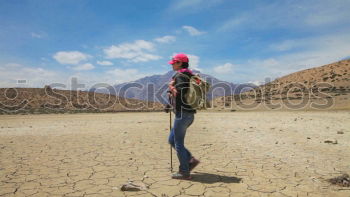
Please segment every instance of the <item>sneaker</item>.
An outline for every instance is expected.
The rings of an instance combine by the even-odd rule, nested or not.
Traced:
[[[190,173],[186,173],[179,172],[172,174],[172,176],[173,179],[178,179],[189,180],[193,177],[190,176]]]
[[[193,157],[192,157],[189,163],[189,170],[192,171],[200,162],[200,161],[196,159]]]

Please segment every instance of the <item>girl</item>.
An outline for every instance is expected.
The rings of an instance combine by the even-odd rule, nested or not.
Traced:
[[[189,106],[191,105],[186,104],[184,95],[188,92],[190,78],[193,74],[192,71],[188,69],[189,65],[189,60],[186,54],[176,54],[169,63],[171,64],[174,71],[177,71],[169,84],[169,88],[171,101],[170,102],[173,107],[175,115],[175,119],[174,124],[169,136],[168,140],[172,147],[176,150],[178,159],[180,164],[178,172],[172,175],[172,178],[177,179],[191,179],[190,172],[192,170],[198,165],[200,161],[194,158],[191,153],[184,145],[184,140],[187,128],[193,123],[194,119],[194,115],[197,111]]]

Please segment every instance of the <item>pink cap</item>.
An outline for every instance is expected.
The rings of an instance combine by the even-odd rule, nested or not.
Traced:
[[[187,55],[183,54],[178,54],[174,56],[173,56],[172,60],[167,63],[172,64],[174,64],[176,62],[189,62],[189,57],[188,59]]]

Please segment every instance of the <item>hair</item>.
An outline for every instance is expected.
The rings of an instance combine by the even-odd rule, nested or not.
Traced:
[[[187,62],[182,62],[182,63],[181,67],[184,68],[188,68],[189,67],[189,63]]]

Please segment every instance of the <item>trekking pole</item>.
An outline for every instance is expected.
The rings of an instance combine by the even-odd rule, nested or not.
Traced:
[[[172,114],[171,116],[172,110],[172,106],[173,108],[172,103],[171,93],[172,92],[168,91],[168,100],[170,105],[169,106],[169,129],[171,133],[172,125],[172,116],[171,118]],[[172,147],[170,143],[170,169],[172,174],[173,169],[172,162]]]
[[[172,160],[172,154],[173,156],[172,151],[172,147],[170,143],[170,160],[171,160],[170,164],[170,168],[171,172],[173,171]],[[170,122],[169,128],[170,126],[170,131],[171,133],[172,121],[171,114],[172,112],[171,111],[169,112],[170,114],[169,118],[170,116],[169,120],[170,119],[169,123]]]

